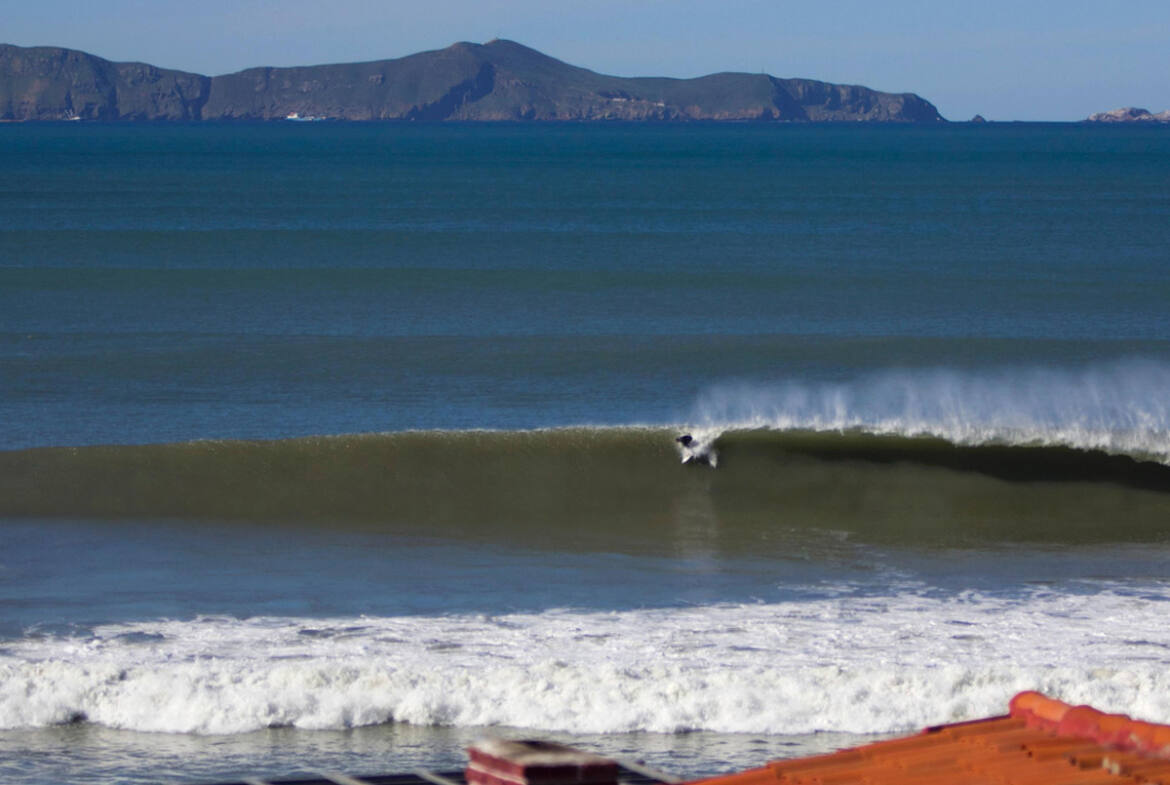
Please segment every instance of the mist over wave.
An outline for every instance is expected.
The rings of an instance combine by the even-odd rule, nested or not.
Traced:
[[[998,713],[1017,690],[1039,688],[1071,701],[1126,709],[1151,720],[1170,721],[1170,648],[1164,624],[1170,593],[1162,583],[1139,587],[1087,586],[1084,593],[1037,590],[1012,598],[969,592],[941,596],[910,585],[885,596],[843,596],[787,603],[715,605],[618,612],[552,611],[514,614],[312,619],[203,617],[188,621],[146,621],[97,627],[91,635],[30,637],[8,642],[0,659],[0,728],[32,727],[85,720],[106,726],[143,731],[223,734],[284,725],[310,729],[343,728],[395,721],[439,725],[500,725],[586,733],[697,730],[758,733],[889,732]]]
[[[770,385],[746,384],[717,384],[705,392],[696,403],[691,422],[709,439],[728,430],[765,428],[774,430],[855,431],[904,436],[934,436],[962,445],[993,444],[1067,446],[1170,462],[1170,364],[1151,360],[1131,359],[1070,370],[1035,367],[1002,368],[987,370],[890,370],[837,383],[788,381]]]

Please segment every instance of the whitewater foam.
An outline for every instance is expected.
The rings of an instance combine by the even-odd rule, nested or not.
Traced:
[[[31,636],[8,643],[0,661],[0,728],[35,727],[86,719],[112,728],[210,734],[238,733],[266,727],[345,728],[392,721],[459,726],[502,725],[583,733],[698,730],[794,734],[825,730],[864,733],[895,731],[998,713],[1013,692],[1034,687],[1069,700],[1134,712],[1151,720],[1170,721],[1170,644],[1165,625],[1170,586],[1086,586],[1078,594],[1036,589],[1025,596],[1002,597],[972,592],[944,596],[912,585],[888,596],[848,596],[769,604],[737,604],[611,612],[586,612],[564,609],[524,614],[312,619],[199,617],[101,626],[85,637]]]
[[[710,387],[699,398],[692,414],[696,439],[707,445],[725,431],[751,429],[832,431],[858,431],[887,435],[939,437],[960,445],[990,444],[1063,446],[1122,454],[1170,463],[1170,406],[1164,392],[1170,388],[1170,365],[1150,360],[1130,359],[1073,370],[1037,368],[1005,368],[975,372],[943,369],[888,371],[838,383],[781,382],[773,385],[720,384]]]

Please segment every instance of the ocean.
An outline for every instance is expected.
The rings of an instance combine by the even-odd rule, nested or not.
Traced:
[[[331,770],[355,775],[462,767],[465,745],[486,734],[559,740],[692,778],[940,724],[1002,713],[1014,692],[1031,689],[1156,721],[1170,722],[1170,139],[1164,128],[1042,124],[912,126],[320,124],[246,125],[1,125],[0,136],[0,780],[14,785],[200,783]]]

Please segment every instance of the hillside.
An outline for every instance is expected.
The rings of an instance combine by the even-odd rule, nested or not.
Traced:
[[[297,116],[356,121],[596,121],[943,122],[934,105],[912,93],[890,94],[855,85],[841,85],[805,79],[781,79],[764,74],[720,73],[691,79],[610,77],[562,62],[512,41],[495,40],[484,44],[458,43],[444,49],[373,62],[281,68],[255,68],[212,78],[138,63],[115,63],[77,50],[0,45],[0,121],[92,120],[109,121],[274,120]]]

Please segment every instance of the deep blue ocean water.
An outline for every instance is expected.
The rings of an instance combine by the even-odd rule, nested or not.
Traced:
[[[363,773],[462,765],[461,745],[484,732],[548,736],[699,776],[944,721],[999,714],[1014,691],[1032,688],[1161,721],[1170,721],[1167,638],[1170,420],[1170,135],[1164,128],[1012,124],[941,126],[437,126],[334,124],[111,126],[77,124],[0,126],[0,729],[0,777],[12,783],[198,781],[326,769]],[[687,430],[722,457],[717,467],[679,465],[672,437]]]
[[[0,201],[0,418],[6,423],[0,446],[165,441],[214,437],[267,437],[381,430],[680,422],[692,415],[697,396],[716,383],[842,380],[893,367],[1079,366],[1134,355],[1166,358],[1170,322],[1165,250],[1170,245],[1169,138],[1159,129],[1073,126],[909,127],[436,127],[290,124],[273,126],[7,127],[2,130]]]

